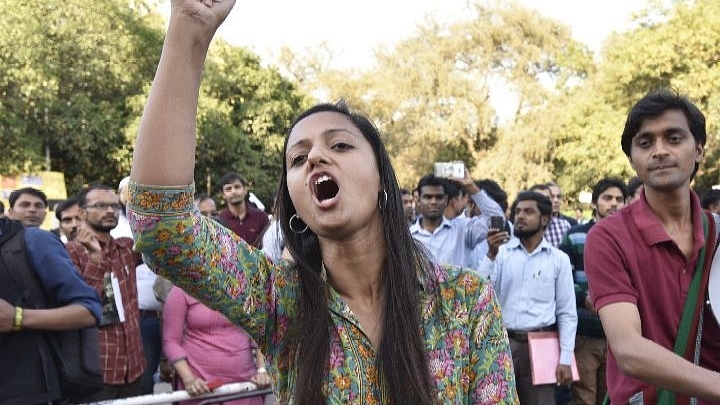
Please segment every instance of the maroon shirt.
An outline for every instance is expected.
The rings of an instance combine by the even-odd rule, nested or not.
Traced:
[[[638,307],[643,336],[672,351],[699,252],[705,242],[702,223],[702,210],[698,197],[691,190],[691,199],[695,241],[690,260],[686,260],[680,249],[666,232],[657,216],[648,204],[644,194],[635,202],[595,225],[588,234],[585,246],[585,268],[595,308],[618,302],[632,303]],[[610,349],[607,358],[607,384],[612,403],[625,403],[632,395],[647,388],[649,384],[622,374]],[[700,365],[711,370],[720,371],[720,327],[706,306]]]
[[[261,247],[262,240],[262,236],[269,224],[269,219],[266,213],[246,203],[246,214],[244,218],[240,219],[230,212],[228,208],[221,210],[218,216],[221,220],[222,224],[233,231],[244,240],[248,243],[256,247]]]
[[[139,323],[138,299],[135,269],[142,261],[141,255],[132,250],[133,242],[131,238],[124,237],[116,239],[111,238],[108,244],[101,243],[103,254],[102,264],[97,264],[89,258],[89,253],[84,246],[76,242],[68,242],[66,246],[70,257],[87,283],[96,290],[102,301],[103,295],[104,276],[106,272],[113,272],[117,278],[123,302],[125,321],[121,323],[114,323],[98,327],[98,334],[104,383],[111,385],[122,385],[133,382],[140,377],[146,366]]]

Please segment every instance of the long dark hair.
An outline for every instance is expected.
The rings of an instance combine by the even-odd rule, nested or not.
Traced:
[[[319,104],[302,113],[293,123],[285,139],[284,154],[289,135],[295,125],[304,118],[319,112],[336,112],[348,118],[362,133],[373,149],[378,166],[381,184],[387,195],[380,193],[379,200],[387,251],[381,280],[384,291],[384,305],[382,313],[382,338],[378,352],[379,369],[383,371],[392,403],[398,405],[433,404],[435,395],[427,361],[419,310],[419,291],[421,287],[418,274],[429,280],[435,276],[430,270],[428,255],[412,239],[403,215],[401,195],[396,176],[377,129],[367,117],[350,111],[344,101],[333,104]],[[318,237],[309,229],[301,234],[290,230],[289,220],[297,212],[288,191],[286,161],[283,156],[283,171],[277,199],[278,217],[287,240],[287,246],[296,264],[300,280],[300,293],[297,318],[292,327],[297,335],[295,353],[297,376],[294,389],[295,403],[302,405],[325,404],[322,388],[331,349],[330,330],[331,321],[326,292],[326,284],[321,280],[322,258]]]

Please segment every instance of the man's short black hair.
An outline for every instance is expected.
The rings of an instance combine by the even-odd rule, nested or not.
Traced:
[[[439,186],[443,188],[443,193],[447,196],[448,191],[447,188],[447,181],[443,178],[435,176],[432,172],[422,177],[419,181],[417,187],[418,193],[421,194],[422,192],[422,187],[427,186]]]
[[[103,184],[96,184],[85,188],[78,193],[76,197],[79,207],[84,208],[87,204],[87,196],[91,191],[100,190],[107,190],[116,193],[116,189],[107,185]]]
[[[516,207],[518,202],[525,201],[536,201],[538,208],[540,212],[541,216],[552,217],[552,203],[550,199],[546,196],[538,192],[534,191],[523,191],[518,194],[513,206]]]
[[[40,190],[30,187],[26,187],[12,191],[8,199],[11,209],[13,208],[16,202],[21,196],[26,194],[34,196],[42,200],[43,204],[47,207],[48,203],[47,197],[45,193]]]
[[[646,95],[633,106],[628,115],[621,138],[621,147],[626,156],[630,157],[631,151],[632,140],[645,120],[657,118],[669,110],[677,110],[682,112],[685,116],[687,120],[689,129],[695,140],[696,144],[704,146],[707,138],[705,117],[702,113],[687,97],[683,96],[676,92],[666,88],[662,88],[651,92]],[[699,168],[699,163],[695,163],[695,168],[691,176],[692,179]]]
[[[720,200],[720,190],[716,189],[710,189],[702,195],[701,202],[701,206],[705,209],[709,209],[710,205],[717,204]]]
[[[222,176],[222,177],[219,182],[220,187],[221,191],[222,189],[225,185],[233,183],[238,180],[245,188],[247,185],[245,179],[243,176],[236,172],[229,172]]]
[[[445,186],[446,194],[449,200],[465,195],[465,191],[458,182],[450,180],[445,180]]]
[[[551,192],[550,187],[547,183],[539,183],[531,186],[528,190],[529,191],[534,191],[541,190],[549,192]]]
[[[628,196],[634,196],[638,188],[642,186],[644,184],[643,183],[642,179],[637,176],[632,177],[627,184],[627,188]]]
[[[76,205],[78,205],[78,201],[76,196],[72,196],[67,199],[58,203],[55,209],[55,216],[59,222],[60,220],[61,222],[61,216],[64,211]]]
[[[501,208],[503,212],[507,211],[508,205],[508,198],[507,194],[497,182],[491,179],[484,179],[482,180],[475,181],[475,183],[478,187],[486,192]]]
[[[196,205],[202,203],[207,200],[211,200],[215,202],[214,198],[204,193],[196,193],[194,197],[194,201]]]
[[[621,192],[625,200],[628,196],[627,188],[623,180],[617,178],[607,177],[597,182],[593,188],[592,193],[591,201],[595,204],[597,203],[600,195],[608,189],[614,187],[618,188]]]

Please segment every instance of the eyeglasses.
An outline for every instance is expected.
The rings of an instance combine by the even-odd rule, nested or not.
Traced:
[[[122,205],[119,203],[113,203],[97,202],[99,203],[89,204],[91,205],[86,205],[85,208],[89,208],[102,210],[106,210],[111,207],[114,211],[119,211],[122,209]]]

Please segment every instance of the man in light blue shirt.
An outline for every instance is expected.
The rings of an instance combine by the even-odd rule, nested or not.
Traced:
[[[504,215],[501,207],[472,181],[466,169],[465,177],[461,179],[454,179],[472,199],[482,212],[480,216],[470,218],[460,215],[452,219],[446,218],[443,213],[447,205],[446,179],[440,178],[430,174],[423,176],[418,183],[419,199],[416,208],[421,216],[410,227],[410,231],[414,239],[422,243],[438,263],[455,265],[467,267],[475,267],[471,253],[474,248],[487,237],[489,226],[489,217],[493,215]]]
[[[484,179],[474,182],[478,187],[486,192],[493,200],[499,204],[504,213],[507,213],[508,205],[507,194],[496,181],[489,179]],[[488,248],[487,239],[475,246],[471,253],[471,268],[478,269],[484,258],[487,254]],[[482,214],[479,208],[471,201],[467,210],[467,216],[472,217],[477,216]],[[511,234],[513,230],[513,224],[505,218],[505,223],[506,231],[507,229]]]
[[[572,381],[571,364],[577,325],[577,317],[572,269],[568,256],[544,239],[543,233],[552,216],[552,202],[539,192],[520,192],[514,205],[515,223],[514,234],[517,238],[508,241],[510,235],[505,231],[491,230],[488,237],[489,251],[480,266],[480,272],[488,276],[493,283],[503,311],[503,319],[508,330],[520,403],[524,405],[555,405],[555,388],[553,384],[533,386],[527,336],[527,332],[557,330],[560,342],[560,358],[556,373],[558,384],[569,385]]]

